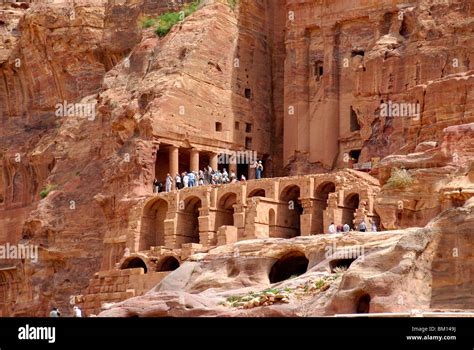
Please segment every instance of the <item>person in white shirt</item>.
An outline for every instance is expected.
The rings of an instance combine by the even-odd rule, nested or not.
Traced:
[[[189,181],[190,179],[187,173],[186,172],[182,178],[184,186],[184,188],[188,188],[189,186]]]
[[[82,312],[80,308],[76,306],[75,305],[73,309],[74,311],[74,317],[78,317],[78,318],[82,317]]]
[[[336,228],[333,222],[332,222],[329,227],[329,233],[331,234],[336,233]]]

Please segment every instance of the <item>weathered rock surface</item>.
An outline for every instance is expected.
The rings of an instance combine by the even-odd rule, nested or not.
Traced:
[[[196,257],[196,261],[187,263],[169,275],[145,296],[130,299],[114,306],[99,315],[104,316],[233,316],[313,316],[367,312],[408,312],[413,309],[423,310],[454,309],[472,310],[474,305],[472,292],[474,285],[472,270],[474,263],[472,252],[473,240],[470,229],[474,221],[474,201],[470,200],[464,207],[450,209],[434,220],[425,228],[377,233],[353,233],[300,238],[285,240],[272,239],[241,242],[235,245],[216,248],[207,255]],[[284,256],[297,251],[308,258],[308,271],[302,275],[276,284],[269,284],[269,274],[275,263]],[[288,296],[289,303],[267,306],[230,306],[228,301],[239,296],[254,295],[268,289],[277,289]],[[331,261],[349,257],[359,255],[346,271],[331,273]],[[235,247],[239,247],[240,257],[232,257]],[[293,268],[289,262],[287,268]]]
[[[441,212],[440,218],[423,228],[372,235],[354,234],[344,237],[315,237],[238,243],[242,257],[231,257],[235,247],[217,248],[200,261],[188,262],[162,282],[154,291],[104,312],[105,316],[218,315],[317,315],[352,312],[370,295],[370,311],[394,311],[415,308],[472,308],[472,248],[469,230],[474,189],[472,109],[472,33],[474,8],[469,0],[461,0],[448,6],[428,0],[418,0],[415,7],[402,8],[403,20],[392,0],[372,2],[338,0],[323,9],[314,1],[255,0],[231,10],[226,1],[211,1],[161,39],[136,24],[141,15],[152,16],[181,5],[182,1],[152,0],[79,4],[0,5],[0,243],[27,243],[40,246],[39,263],[6,261],[8,288],[0,315],[45,315],[50,307],[59,306],[67,315],[69,296],[85,291],[94,272],[113,269],[128,247],[135,251],[138,228],[132,217],[141,217],[141,201],[151,194],[151,181],[156,175],[156,159],[160,141],[185,149],[200,146],[206,153],[249,148],[267,157],[266,176],[318,171],[346,166],[342,158],[350,151],[361,150],[360,162],[393,154],[381,162],[378,171],[383,185],[393,167],[405,167],[416,181],[404,190],[383,189],[375,207],[385,229],[422,227]],[[231,296],[261,291],[270,286],[268,276],[272,265],[286,250],[300,250],[310,261],[311,272],[280,284],[291,289],[289,303],[274,303],[268,306],[240,309],[222,305]],[[354,263],[344,275],[329,275],[322,254],[331,243],[364,246],[370,254]],[[381,101],[420,102],[421,118],[381,118],[378,111]],[[66,102],[97,104],[93,120],[77,116],[57,118],[56,104]],[[351,105],[362,130],[351,131],[349,118]],[[50,184],[53,188],[44,200],[39,193]],[[294,11],[296,22],[288,21],[288,11]],[[322,74],[319,84],[309,72]],[[287,115],[293,106],[297,114]]]
[[[382,226],[386,229],[391,229],[403,227],[425,226],[433,217],[450,207],[460,205],[473,196],[472,187],[472,175],[473,169],[472,156],[474,152],[474,123],[445,128],[443,140],[439,144],[435,142],[423,143],[417,152],[404,155],[392,155],[385,158],[377,165],[380,181],[383,188],[376,200],[375,209],[381,218]],[[412,183],[405,187],[393,188],[386,185],[391,176],[391,171],[394,167],[406,169],[412,178]]]

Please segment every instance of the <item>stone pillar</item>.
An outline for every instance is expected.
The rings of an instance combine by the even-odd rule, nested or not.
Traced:
[[[193,172],[199,172],[199,152],[197,149],[193,148],[190,153],[190,170]]]
[[[300,228],[301,236],[309,236],[314,233],[323,233],[321,232],[317,232],[317,216],[315,210],[316,206],[313,199],[309,198],[305,198],[301,200],[303,211],[300,217]]]
[[[179,170],[179,148],[174,146],[171,146],[169,150],[169,172],[173,178],[173,180],[176,174]],[[172,188],[173,189],[175,189],[175,184],[173,181]]]
[[[210,165],[213,170],[217,170],[218,168],[218,154],[216,153],[211,153],[210,158]]]
[[[256,174],[255,173],[256,169],[254,165],[255,164],[249,164],[248,167],[248,180],[254,180],[256,178]]]
[[[236,204],[233,206],[234,210],[233,218],[234,220],[234,226],[237,227],[238,231],[238,239],[240,240],[245,239],[245,221],[246,207],[242,204]]]

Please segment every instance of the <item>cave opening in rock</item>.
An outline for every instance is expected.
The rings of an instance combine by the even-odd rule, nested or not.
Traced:
[[[290,277],[297,276],[304,274],[307,270],[308,265],[309,261],[302,252],[292,252],[285,255],[281,258],[275,263],[273,265],[269,274],[270,283],[275,283],[283,281],[289,279]]]
[[[365,55],[365,51],[363,50],[357,49],[355,49],[351,51],[351,56],[353,57],[357,56],[361,56],[364,57]]]
[[[121,266],[120,269],[126,269],[143,268],[145,273],[147,273],[147,267],[145,263],[141,258],[137,257],[133,257],[124,261]]]
[[[335,270],[339,268],[340,269],[342,269],[347,270],[350,266],[356,259],[357,258],[352,258],[348,259],[338,259],[330,261],[330,264],[329,262],[331,273],[337,272]]]
[[[244,94],[245,92],[245,97],[248,99],[252,98],[251,97],[252,93],[250,88],[246,88]]]
[[[314,72],[313,72],[316,79],[316,81],[320,81],[320,80],[323,76],[324,72],[324,68],[323,63],[322,61],[316,61],[314,64]]]
[[[466,200],[464,199],[452,199],[452,204],[454,208],[463,207],[465,204]]]
[[[353,164],[357,164],[359,161],[360,156],[361,154],[361,150],[359,149],[357,150],[352,150],[349,152],[349,156],[351,160],[352,158]]]
[[[357,113],[355,111],[351,105],[350,110],[350,130],[351,132],[358,131],[361,129],[358,119]]]
[[[170,256],[164,258],[157,264],[157,268],[156,271],[161,272],[169,271],[173,271],[179,268],[180,264],[178,260],[174,257]]]
[[[357,302],[356,309],[356,313],[361,314],[370,312],[370,306],[371,298],[369,294],[364,294],[360,297],[359,297]]]

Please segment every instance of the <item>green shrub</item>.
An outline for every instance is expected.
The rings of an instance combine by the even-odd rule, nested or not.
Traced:
[[[156,19],[150,18],[145,18],[140,21],[140,23],[141,27],[146,29],[156,25]]]
[[[318,289],[322,288],[325,283],[325,280],[324,279],[320,279],[315,282],[315,287]]]
[[[157,17],[158,25],[155,30],[156,34],[161,37],[165,36],[171,29],[173,26],[196,11],[201,3],[202,0],[197,0],[192,3],[186,5],[178,12],[167,12],[162,15]]]
[[[405,169],[393,168],[391,171],[391,176],[388,180],[386,184],[386,187],[392,189],[402,189],[407,187],[413,184],[413,179],[409,172]]]
[[[236,10],[235,9],[238,3],[238,0],[227,0],[228,3],[232,10]]]
[[[46,198],[49,193],[57,187],[57,186],[53,184],[49,184],[40,192],[40,196],[42,199]]]

